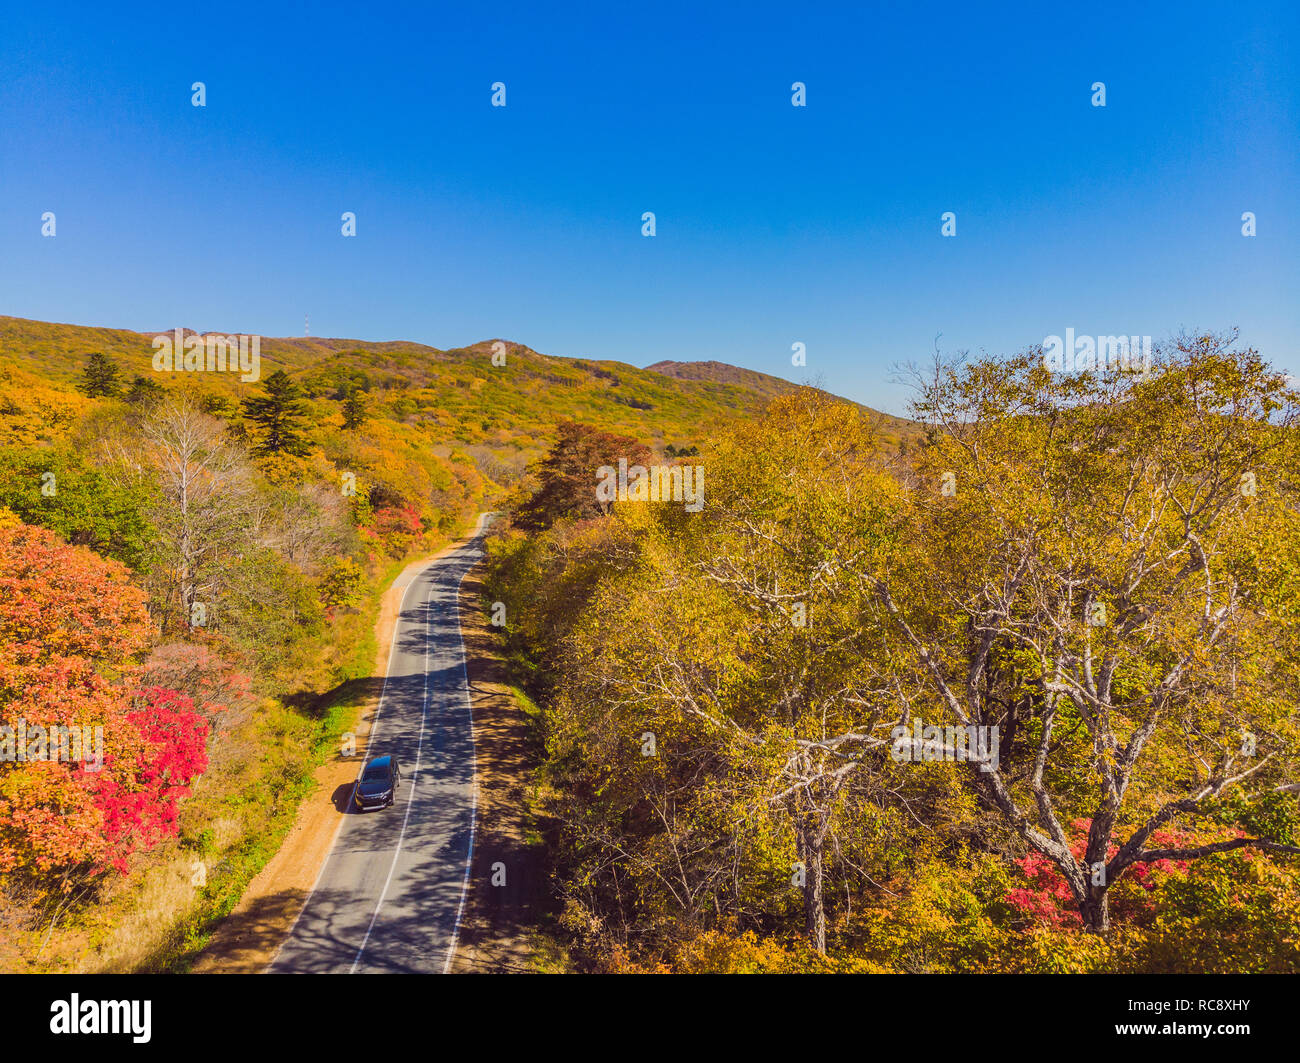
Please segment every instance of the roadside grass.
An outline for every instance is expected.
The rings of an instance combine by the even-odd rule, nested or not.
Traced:
[[[572,973],[575,968],[567,949],[556,932],[547,927],[540,927],[528,938],[529,960],[529,969],[532,973],[545,974],[559,974]]]

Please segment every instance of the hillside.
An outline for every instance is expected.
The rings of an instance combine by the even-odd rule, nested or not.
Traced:
[[[659,373],[680,381],[705,382],[731,387],[738,387],[768,400],[798,390],[798,385],[782,378],[716,361],[687,362],[663,360],[646,367],[647,371]],[[915,422],[855,403],[862,409],[873,415],[886,438],[896,442],[901,437],[919,433],[919,425]]]
[[[550,357],[515,342],[488,340],[463,348],[443,350],[411,342],[380,342],[306,337],[261,339],[262,378],[282,368],[301,384],[310,398],[342,398],[342,388],[355,384],[375,398],[377,411],[448,441],[534,451],[557,419],[574,418],[646,439],[652,446],[687,442],[712,421],[755,411],[772,392],[741,383],[677,379],[617,362]],[[0,316],[0,353],[6,366],[26,371],[61,390],[69,390],[78,378],[89,352],[100,351],[120,365],[128,382],[136,373],[172,385],[188,375],[153,373],[151,364],[154,333],[47,323]],[[205,373],[194,382],[201,388],[239,397],[249,388],[234,375]],[[503,342],[507,365],[494,368],[491,359],[495,342]]]
[[[772,376],[716,362],[660,362],[644,369],[615,361],[548,356],[516,342],[492,339],[461,348],[440,349],[408,341],[379,342],[317,337],[287,337],[261,340],[261,377],[283,368],[302,386],[309,397],[336,406],[346,388],[355,386],[373,396],[375,414],[418,428],[438,442],[467,444],[536,455],[557,419],[572,418],[642,439],[653,447],[697,442],[704,431],[721,421],[757,412],[768,400],[797,386]],[[58,324],[0,316],[0,364],[26,372],[62,392],[71,391],[90,352],[101,351],[120,366],[128,383],[137,374],[171,385],[190,375],[152,372],[153,337],[164,333]],[[231,374],[204,373],[193,382],[202,389],[241,399],[250,387]],[[506,366],[491,365],[495,343],[504,344]],[[900,429],[908,422],[880,414]]]
[[[646,367],[647,371],[659,373],[677,380],[690,381],[701,381],[738,386],[770,398],[795,390],[797,385],[778,377],[712,360],[693,362],[662,360]]]

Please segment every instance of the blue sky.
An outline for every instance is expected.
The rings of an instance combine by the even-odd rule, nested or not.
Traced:
[[[1300,4],[1079,4],[608,4],[304,5],[10,6],[0,38],[0,313],[79,324],[300,335],[309,313],[312,334],[457,346],[499,335],[547,353],[629,361],[717,359],[795,379],[816,378],[833,392],[900,413],[907,395],[892,367],[940,349],[1013,353],[1056,333],[1167,335],[1182,328],[1240,328],[1243,339],[1295,373],[1300,361]],[[341,212],[357,213],[357,237],[340,236]],[[807,370],[789,364],[794,341],[807,344]],[[791,107],[792,82],[806,82],[808,107]],[[56,212],[57,237],[41,237],[41,212]],[[207,107],[190,106],[192,82],[206,82]],[[1240,215],[1255,211],[1259,235],[1242,237]],[[957,236],[940,236],[942,212],[957,213]],[[506,83],[507,107],[490,106],[492,82]],[[1106,82],[1107,107],[1091,106],[1092,82]],[[641,236],[642,211],[656,213],[657,235]]]

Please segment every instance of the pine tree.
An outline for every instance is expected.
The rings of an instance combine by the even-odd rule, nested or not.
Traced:
[[[133,404],[147,404],[157,400],[162,396],[164,389],[156,380],[136,374],[125,396],[127,402]]]
[[[110,359],[101,352],[92,352],[83,371],[83,379],[77,388],[90,397],[112,397],[120,393],[120,368]]]
[[[277,370],[262,382],[265,394],[247,399],[242,403],[244,414],[255,426],[253,450],[259,454],[285,453],[298,456],[306,455],[309,448],[304,435],[304,423],[308,410],[299,388],[283,370]]]
[[[359,390],[354,388],[347,395],[343,404],[343,429],[348,430],[356,430],[367,418],[368,412],[364,396]]]

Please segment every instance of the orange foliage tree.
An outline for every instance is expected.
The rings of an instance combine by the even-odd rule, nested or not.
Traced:
[[[160,687],[136,692],[134,659],[147,647],[151,633],[142,592],[130,584],[126,567],[69,544],[47,530],[19,524],[0,527],[0,772],[0,878],[19,877],[42,894],[80,895],[110,867],[125,871],[128,855],[176,831],[176,804],[206,765],[207,724],[188,697]]]

